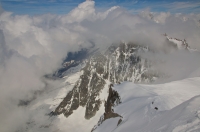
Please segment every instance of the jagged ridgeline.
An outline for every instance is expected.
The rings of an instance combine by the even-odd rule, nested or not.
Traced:
[[[129,81],[137,83],[140,82],[151,82],[155,80],[159,75],[148,72],[148,70],[151,66],[151,63],[147,60],[140,57],[138,53],[145,52],[149,52],[148,47],[141,46],[131,43],[126,44],[121,42],[120,44],[111,46],[104,52],[97,52],[86,60],[85,61],[85,67],[80,70],[82,70],[82,74],[79,79],[76,83],[74,87],[66,96],[56,109],[54,113],[58,115],[63,113],[66,117],[70,116],[73,112],[75,110],[80,106],[85,107],[85,119],[89,119],[94,116],[99,109],[103,102],[100,96],[101,91],[105,88],[106,83],[114,83],[112,84],[119,83],[125,81]]]

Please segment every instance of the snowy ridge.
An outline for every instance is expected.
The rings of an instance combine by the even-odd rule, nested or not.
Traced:
[[[130,132],[134,131],[135,132],[154,132],[161,131],[165,132],[196,131],[200,130],[199,122],[200,123],[199,113],[200,109],[199,101],[200,101],[200,85],[200,78],[190,78],[192,79],[187,79],[169,83],[157,85],[142,85],[134,84],[130,82],[125,82],[119,85],[115,85],[114,89],[117,90],[121,97],[122,103],[117,106],[113,108],[116,113],[120,114],[123,118],[118,117],[116,118],[111,118],[105,121],[99,126],[97,128],[94,132],[100,132],[104,131],[111,132],[119,132],[123,131]],[[120,119],[123,121],[118,125]]]
[[[187,50],[191,52],[197,51],[197,49],[194,49],[190,48],[190,47],[184,38],[184,40],[182,40],[177,38],[173,38],[166,35],[168,34],[164,34],[164,37],[165,35],[168,41],[173,43],[177,48],[179,50],[183,50],[183,49]]]

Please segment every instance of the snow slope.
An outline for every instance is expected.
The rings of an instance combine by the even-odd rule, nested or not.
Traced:
[[[115,107],[114,108],[114,112],[122,116],[122,122],[117,126],[120,117],[115,118],[111,118],[105,121],[99,126],[97,128],[94,132],[104,132],[102,131],[111,132],[146,132],[165,132],[196,131],[200,131],[200,103],[199,105],[200,99],[200,82],[200,78],[192,78],[163,84],[155,85],[144,85],[134,84],[131,82],[125,82],[119,85],[115,85],[114,88],[120,94],[122,103]]]

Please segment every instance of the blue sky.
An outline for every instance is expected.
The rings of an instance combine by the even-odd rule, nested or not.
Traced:
[[[95,0],[96,5],[95,3],[96,8],[100,10],[109,8],[113,6],[120,6],[129,10],[133,12],[136,12],[146,8],[148,8],[152,11],[156,12],[165,11],[163,12],[180,13],[200,13],[200,0],[175,0],[177,1],[171,0]],[[42,14],[46,13],[59,14],[65,14],[67,13],[79,4],[85,1],[86,0],[0,0],[2,6],[4,10],[12,12],[14,12],[14,14]]]

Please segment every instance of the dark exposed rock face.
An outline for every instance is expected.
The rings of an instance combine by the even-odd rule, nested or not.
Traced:
[[[103,63],[105,59],[102,55],[96,55],[87,62],[85,67],[81,70],[83,70],[83,73],[80,78],[77,82],[72,91],[70,91],[64,99],[56,109],[55,111],[57,114],[61,114],[62,113],[67,117],[73,113],[73,110],[75,110],[80,106],[86,107],[85,116],[86,119],[89,119],[95,115],[96,111],[98,111],[101,104],[101,100],[98,98],[99,94],[104,87],[105,83],[105,81],[101,76]]]
[[[119,95],[117,91],[113,90],[112,87],[113,86],[111,83],[109,90],[109,94],[106,102],[105,103],[105,107],[104,120],[115,117],[122,117],[116,113],[114,113],[113,107],[121,103],[121,100]]]
[[[94,131],[97,127],[97,126],[101,125],[104,121],[110,118],[120,117],[120,121],[119,119],[117,126],[122,122],[122,116],[118,115],[120,114],[115,113],[113,107],[116,106],[121,103],[121,99],[117,91],[113,90],[112,88],[113,84],[112,83],[109,87],[109,94],[106,102],[105,103],[105,111],[103,115],[99,120],[97,125],[93,127],[94,128],[90,131]]]
[[[148,51],[148,48],[135,45],[131,43],[126,44],[122,43],[118,46],[114,46],[109,47],[105,53],[98,53],[94,55],[87,60],[85,66],[82,70],[82,74],[72,90],[67,95],[54,112],[56,114],[63,114],[67,117],[72,114],[74,110],[75,110],[80,106],[85,107],[85,119],[89,119],[94,116],[99,109],[102,103],[102,99],[100,97],[101,92],[105,86],[106,82],[119,83],[124,81],[141,82],[152,82],[157,75],[153,74],[147,73],[149,66],[150,68],[150,63],[138,56],[138,52],[144,52]],[[105,113],[106,113],[105,118],[108,118],[114,116],[119,116],[111,111],[113,103],[119,101],[117,98],[118,94],[110,88],[109,91],[109,96],[106,102],[105,107],[106,108]]]
[[[112,46],[108,49],[107,54],[108,54],[107,57],[108,59],[106,67],[110,71],[106,71],[107,74],[104,75],[107,75],[108,73],[108,78],[111,82],[116,83],[125,81],[140,82],[149,82],[153,81],[154,77],[158,76],[156,75],[149,75],[149,73],[147,73],[147,69],[150,67],[150,63],[147,62],[147,60],[141,58],[138,54],[138,53],[143,52],[147,52],[148,50],[148,48],[139,46],[132,43],[125,44],[123,43],[118,46]]]
[[[115,114],[114,111],[112,108],[117,105],[121,103],[120,97],[117,91],[113,90],[112,87],[112,83],[109,88],[109,94],[106,102],[105,103],[105,107],[104,120],[106,120],[106,119],[119,116],[116,112]]]

